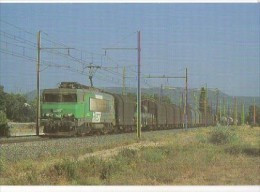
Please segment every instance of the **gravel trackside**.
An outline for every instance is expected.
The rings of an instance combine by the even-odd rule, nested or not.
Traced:
[[[54,157],[65,157],[69,156],[78,157],[84,154],[93,152],[93,151],[118,147],[138,142],[136,138],[136,133],[127,133],[123,134],[107,135],[70,138],[51,139],[49,140],[39,141],[20,143],[0,144],[0,158],[2,158],[11,161],[15,161],[25,159],[34,159]],[[142,140],[155,140],[159,137],[167,137],[168,135],[177,134],[175,133],[181,130],[165,130],[161,131],[142,132]]]

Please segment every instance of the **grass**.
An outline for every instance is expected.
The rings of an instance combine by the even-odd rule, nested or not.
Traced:
[[[210,134],[209,141],[210,142],[214,144],[223,144],[234,143],[239,142],[239,138],[235,131],[231,131],[233,130],[232,128],[224,127],[215,127],[217,128],[213,128]]]
[[[248,128],[250,127],[217,127],[215,128],[205,128],[188,131],[179,132],[178,134],[161,134],[157,132],[152,135],[146,136],[145,141],[152,139],[158,143],[162,142],[165,144],[155,147],[144,147],[139,150],[127,149],[123,149],[116,155],[112,157],[104,159],[97,157],[90,157],[82,161],[78,161],[72,157],[58,160],[42,158],[40,162],[32,160],[22,160],[18,162],[11,162],[0,159],[0,184],[28,184],[75,185],[160,185],[253,185],[260,185],[259,166],[259,135],[260,127]],[[52,164],[47,162],[53,161]]]

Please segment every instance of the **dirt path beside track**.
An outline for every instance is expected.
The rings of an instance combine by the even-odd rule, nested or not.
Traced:
[[[78,160],[81,161],[87,158],[92,157],[97,157],[103,159],[107,159],[117,155],[121,150],[125,149],[136,150],[140,150],[141,148],[148,147],[157,147],[165,145],[167,143],[159,142],[154,142],[142,141],[140,142],[131,144],[123,146],[117,147],[110,149],[109,149],[98,151],[91,153],[86,153],[85,155],[79,156]]]

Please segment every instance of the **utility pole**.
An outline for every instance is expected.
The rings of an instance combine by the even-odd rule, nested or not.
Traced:
[[[234,124],[237,125],[237,99],[238,98],[234,97]]]
[[[187,131],[187,125],[188,127],[187,123],[188,125],[188,74],[187,69],[186,67],[186,71],[185,75],[186,73],[185,78],[185,127]]]
[[[253,124],[256,125],[256,106],[255,99],[254,97],[254,101],[253,114]]]
[[[222,111],[222,104],[220,99],[219,104],[219,120],[221,123]]]
[[[70,49],[74,49],[72,48],[65,48],[59,47],[61,48],[45,47],[41,47],[41,31],[38,31],[37,36],[37,64],[36,68],[37,76],[37,104],[36,121],[36,133],[37,137],[39,135],[40,121],[40,74],[41,56],[41,50],[50,49],[54,49],[52,50],[59,49],[67,49],[68,51],[68,55],[70,55]]]
[[[185,119],[184,121],[185,115],[185,110],[184,99],[184,95],[182,90],[182,106],[181,106],[183,110],[182,117],[182,125],[183,129],[185,124],[184,123]]]
[[[241,104],[241,125],[244,125],[245,121],[244,112],[244,100]]]
[[[39,136],[40,119],[40,59],[41,43],[41,31],[39,31],[37,35],[37,68],[36,66],[37,70],[37,105],[36,122],[36,135]]]
[[[126,95],[126,89],[125,84],[126,74],[126,70],[124,65],[123,69],[122,82],[122,95]]]
[[[226,102],[227,108],[227,117],[230,117],[230,109],[228,101],[228,97]]]
[[[223,96],[223,116],[226,117],[226,111],[225,98]]]
[[[204,106],[204,113],[205,123],[205,127],[207,127],[207,85],[206,83],[205,93]]]
[[[141,65],[141,35],[139,30],[137,33],[137,37],[138,41],[137,43],[138,47],[137,45],[138,51],[138,81],[137,98],[137,136],[140,140],[141,134],[141,88],[140,81]]]
[[[162,102],[163,92],[163,84],[161,84],[160,88],[159,101],[160,102]]]
[[[211,114],[210,116],[212,119],[213,115],[213,108],[212,99],[210,102],[210,108],[209,113]],[[213,124],[214,122],[214,117],[213,119]]]
[[[140,140],[141,134],[141,86],[140,82],[141,66],[141,32],[139,31],[137,31],[137,46],[136,48],[118,47],[103,48],[105,51],[105,56],[108,49],[109,50],[137,50],[138,58],[137,57],[138,67],[138,76],[137,93],[137,136]]]
[[[218,110],[219,100],[218,96],[219,98],[219,91],[220,90],[216,89],[216,122],[217,124],[219,119],[218,118]]]

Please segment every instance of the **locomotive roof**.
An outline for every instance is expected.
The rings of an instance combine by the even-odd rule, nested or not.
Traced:
[[[46,92],[49,93],[73,93],[86,92],[99,93],[103,93],[103,92],[96,89],[78,89],[62,88],[55,88],[51,89],[44,89],[43,92],[46,93]]]
[[[83,92],[91,92],[98,93],[103,92],[102,90],[97,88],[91,87],[77,83],[78,82],[61,82],[58,88],[49,89],[45,89],[44,92],[54,93],[55,92],[66,92],[70,93]]]

